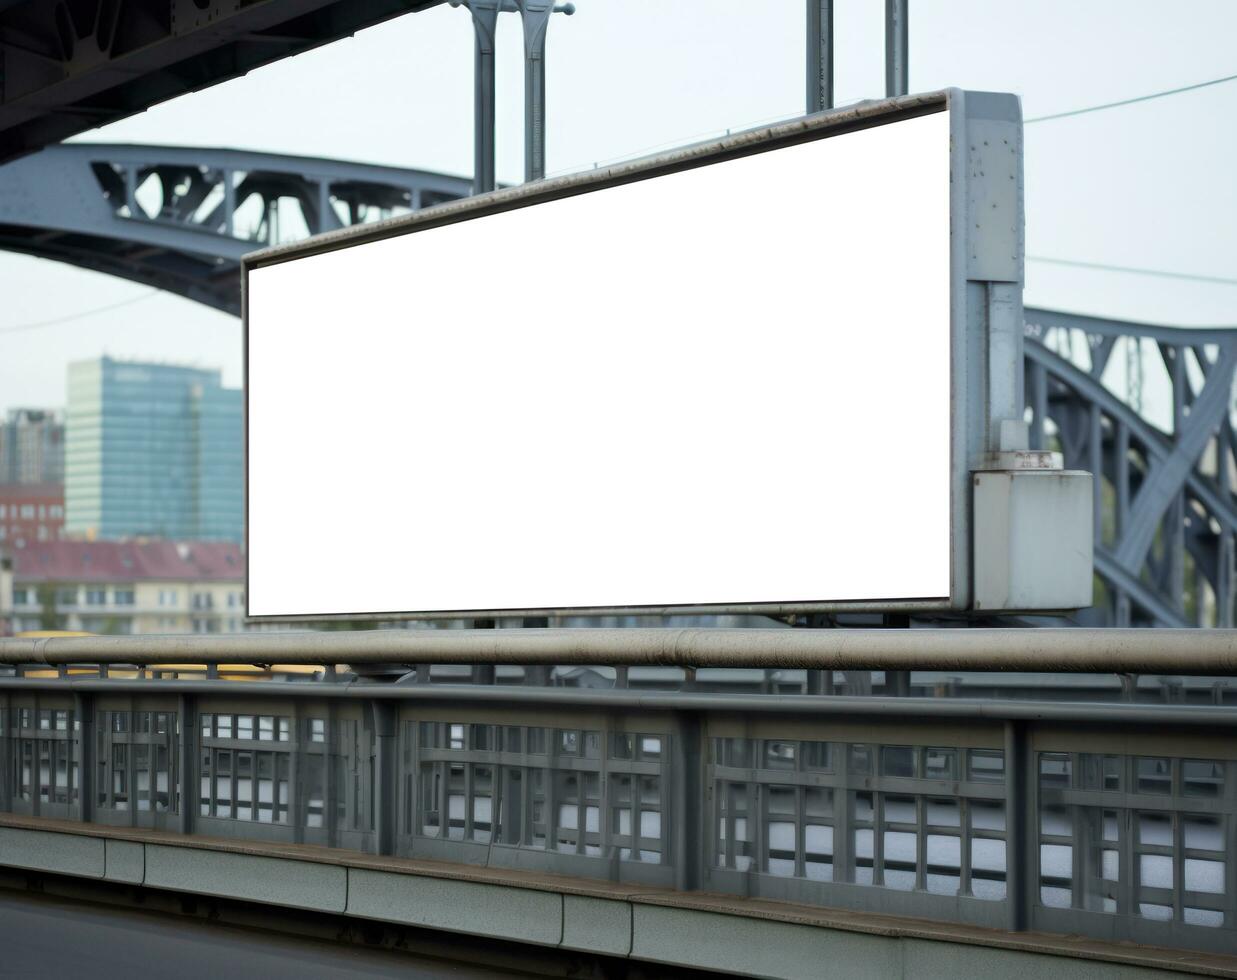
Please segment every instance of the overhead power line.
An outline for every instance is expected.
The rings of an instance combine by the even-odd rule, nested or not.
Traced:
[[[1030,124],[1070,117],[1139,103],[1204,88],[1237,80],[1237,74],[1227,76],[1177,88],[1161,91],[1114,102],[1092,106],[1036,117],[1024,120],[1024,124]]]
[[[112,304],[106,305],[51,319],[0,327],[0,334],[7,334],[37,329],[75,321],[134,304],[150,298],[161,291],[154,289]]]
[[[1028,261],[1113,272],[1133,274],[1233,286],[1237,286],[1237,278],[1232,278],[1118,265],[1094,262],[1028,255]]]

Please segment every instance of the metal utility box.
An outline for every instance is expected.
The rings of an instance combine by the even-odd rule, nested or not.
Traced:
[[[980,611],[1066,610],[1091,606],[1093,587],[1093,476],[1087,472],[1044,469],[1038,470],[981,471],[973,474],[974,584],[973,609]]]

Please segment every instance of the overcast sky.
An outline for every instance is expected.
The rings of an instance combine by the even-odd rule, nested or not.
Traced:
[[[563,173],[803,112],[804,0],[578,0],[575,17],[556,16],[549,30],[547,169]],[[327,156],[469,174],[472,160],[472,28],[467,11],[444,6],[391,21],[361,34],[83,135],[81,140],[231,147]],[[1221,277],[1237,277],[1237,82],[1131,106],[1026,127],[1027,246],[1030,255]],[[1154,0],[911,0],[911,91],[953,86],[1018,93],[1027,119],[1236,74],[1237,2],[1197,0],[1170,5]],[[240,321],[164,293],[51,327],[10,329],[143,297],[146,287],[56,263],[0,253],[0,406],[63,405],[66,363],[103,354],[223,367],[227,384],[240,384]],[[1237,325],[1237,286],[1065,267],[1033,261],[1027,267],[1027,304],[1160,323],[1216,326]],[[836,17],[838,103],[883,95],[883,4],[875,0],[838,0]],[[499,40],[498,178],[518,182],[522,173],[522,58],[518,15],[503,16]],[[556,255],[545,255],[542,288],[552,289]]]

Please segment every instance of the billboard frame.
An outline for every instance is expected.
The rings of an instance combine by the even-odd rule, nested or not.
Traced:
[[[864,103],[733,134],[632,161],[465,198],[368,225],[319,234],[308,239],[247,254],[241,262],[242,322],[244,353],[245,517],[245,621],[282,623],[524,617],[746,614],[770,616],[821,613],[965,613],[973,609],[971,473],[1002,448],[1001,422],[1022,419],[1022,294],[1024,259],[1023,154],[1021,107],[1016,95],[949,89]],[[377,612],[251,615],[249,581],[249,273],[254,269],[733,159],[944,111],[949,114],[950,174],[950,596],[917,599],[446,610],[392,610]],[[890,433],[890,445],[881,451],[897,452],[896,433]]]

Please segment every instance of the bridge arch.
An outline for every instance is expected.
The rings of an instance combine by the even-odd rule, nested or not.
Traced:
[[[74,143],[52,146],[0,167],[0,249],[52,259],[169,291],[235,315],[241,311],[237,278],[242,254],[293,238],[376,220],[469,195],[471,180],[441,173],[240,150]]]

